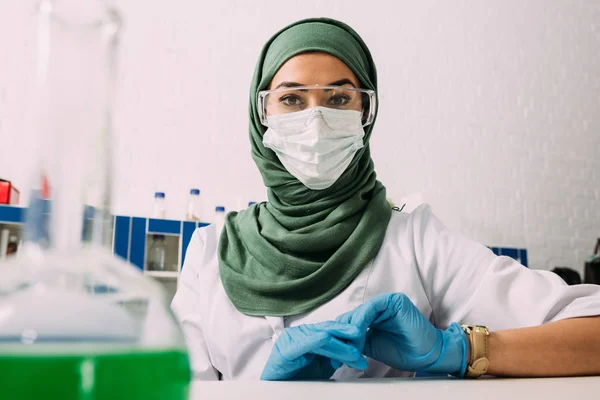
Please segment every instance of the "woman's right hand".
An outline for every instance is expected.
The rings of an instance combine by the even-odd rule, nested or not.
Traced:
[[[341,364],[345,364],[352,368],[362,370],[366,369],[368,364],[366,359],[356,347],[344,341],[357,341],[362,334],[357,326],[333,321],[329,321],[316,324],[302,325],[295,327],[286,328],[276,341],[266,365],[261,376],[261,380],[318,380],[329,379]]]
[[[398,370],[434,373],[439,374],[452,374],[463,377],[465,372],[468,352],[468,340],[460,326],[454,323],[444,330],[438,329],[425,317],[406,295],[399,293],[392,293],[379,295],[353,310],[342,315],[336,319],[340,322],[353,324],[367,335],[352,343],[367,356]]]

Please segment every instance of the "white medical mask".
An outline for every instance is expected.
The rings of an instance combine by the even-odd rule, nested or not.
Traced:
[[[363,142],[364,132],[361,119],[361,112],[352,110],[339,110],[323,107],[315,107],[303,111],[267,117],[269,128],[263,136],[263,145],[273,150],[287,171],[295,177],[307,187],[313,190],[321,190],[326,189],[333,185],[343,173],[351,162],[356,152],[364,146]]]

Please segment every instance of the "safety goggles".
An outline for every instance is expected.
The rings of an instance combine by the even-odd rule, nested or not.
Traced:
[[[257,105],[261,123],[269,128],[269,117],[275,117],[279,115],[297,112],[319,106],[339,110],[352,110],[361,112],[361,118],[363,126],[369,125],[373,122],[376,112],[376,100],[375,91],[342,86],[324,86],[315,85],[311,86],[301,86],[259,91]]]

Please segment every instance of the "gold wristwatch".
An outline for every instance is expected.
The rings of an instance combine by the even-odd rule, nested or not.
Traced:
[[[469,353],[469,358],[467,361],[467,370],[464,377],[471,378],[477,378],[486,373],[489,366],[487,340],[490,333],[487,327],[476,325],[460,325],[467,336],[469,343],[470,352]]]

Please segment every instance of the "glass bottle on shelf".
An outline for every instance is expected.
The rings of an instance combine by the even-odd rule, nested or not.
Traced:
[[[186,216],[186,220],[191,221],[200,221],[202,212],[202,205],[200,195],[200,189],[191,189],[189,194],[188,205]]]
[[[0,263],[0,310],[11,310],[2,315],[0,334],[0,374],[3,399],[63,398],[110,399],[125,397],[129,399],[170,398],[179,400],[187,398],[191,376],[188,358],[182,334],[170,310],[168,300],[159,285],[143,275],[138,269],[113,255],[106,244],[113,216],[111,212],[111,116],[115,82],[115,58],[121,24],[118,12],[102,0],[40,0],[37,9],[38,27],[36,85],[36,95],[32,97],[33,115],[28,120],[36,134],[40,149],[32,159],[36,162],[22,245],[17,256]],[[86,206],[94,208],[89,241],[82,238]]]
[[[214,223],[216,227],[219,232],[221,231],[225,223],[225,220],[226,210],[224,206],[218,206],[215,208]]]
[[[166,271],[166,260],[165,235],[152,235],[152,242],[149,247],[147,257],[148,257],[147,266],[148,271]]]
[[[7,229],[4,229],[0,230],[0,260],[4,260],[6,258],[8,251],[8,247],[10,235],[10,231]]]
[[[153,210],[152,217],[158,219],[165,219],[166,217],[166,204],[165,197],[166,197],[164,192],[155,192],[154,197]]]
[[[6,254],[7,256],[16,254],[18,249],[19,243],[18,237],[16,236],[11,236],[8,243]]]

